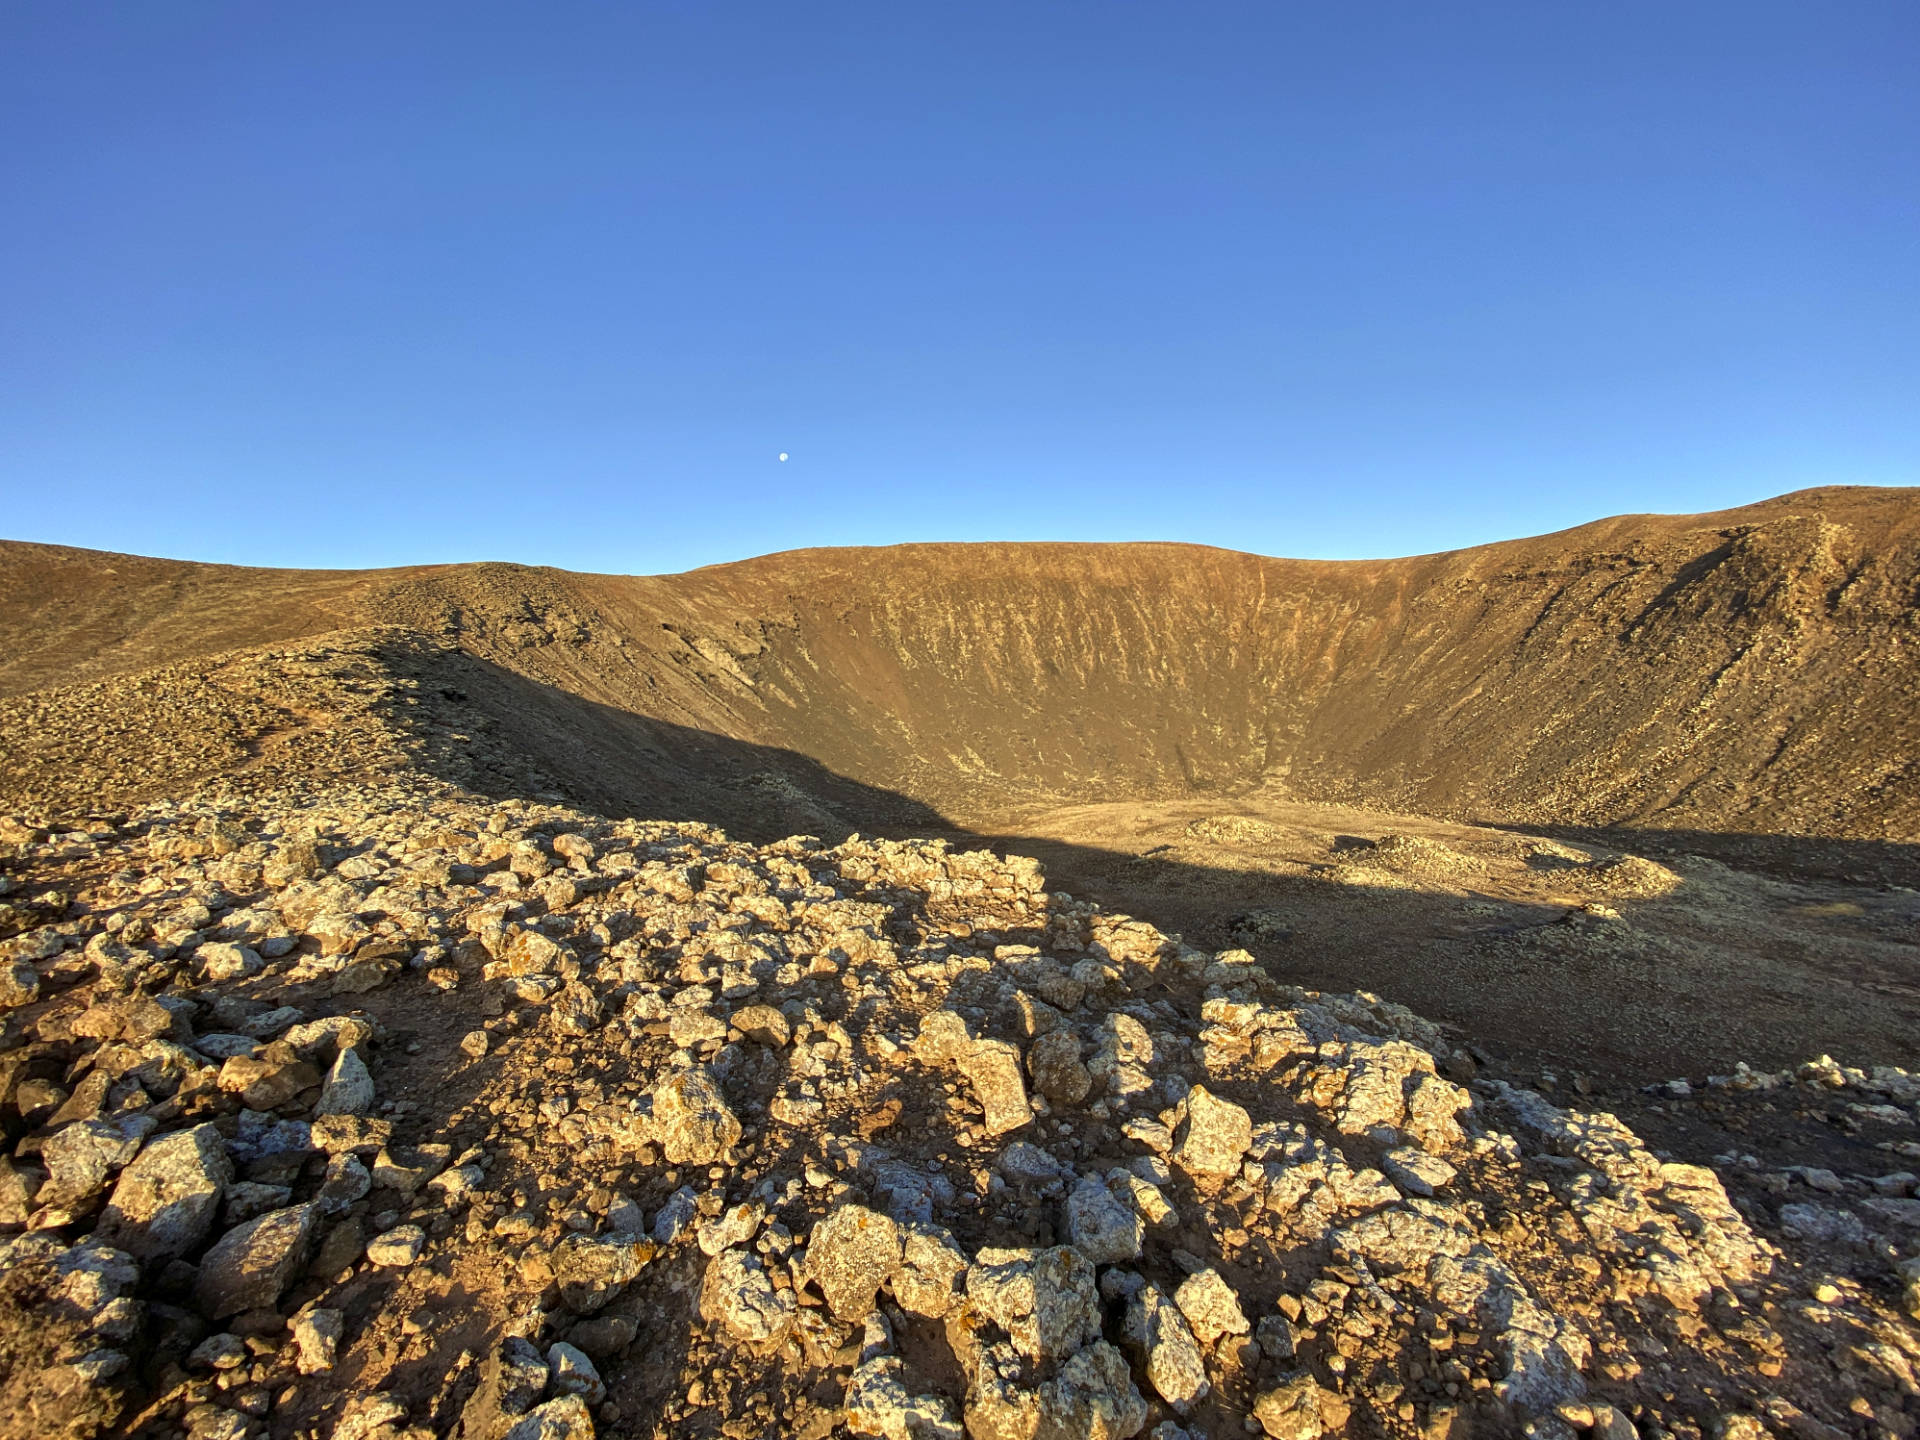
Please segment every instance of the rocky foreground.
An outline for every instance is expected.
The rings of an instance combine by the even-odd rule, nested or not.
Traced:
[[[796,839],[754,848],[702,825],[633,822],[403,785],[306,800],[150,809],[47,827],[0,821],[0,1121],[0,1435],[556,1439],[604,1434],[1005,1439],[1247,1434],[1634,1440],[1878,1440],[1920,1428],[1915,1080],[1899,1070],[1720,1076],[1716,1091],[1843,1109],[1886,1129],[1887,1175],[1758,1174],[1754,1157],[1727,1156],[1739,1204],[1714,1170],[1658,1157],[1623,1125],[1486,1076],[1431,1023],[1378,998],[1289,988],[1237,950],[1213,954],[1047,889],[1035,863],[921,843]]]

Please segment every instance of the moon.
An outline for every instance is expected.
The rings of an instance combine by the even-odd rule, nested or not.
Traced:
[[[787,452],[780,452],[778,456],[779,461],[783,462],[787,461],[789,457]]]

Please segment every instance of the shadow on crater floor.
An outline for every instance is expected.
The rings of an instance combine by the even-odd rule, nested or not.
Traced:
[[[1039,858],[1053,885],[1142,917],[1207,948],[1247,947],[1282,979],[1317,989],[1370,989],[1456,1029],[1458,1038],[1524,1071],[1549,1067],[1624,1086],[1730,1069],[1739,1060],[1776,1068],[1828,1050],[1854,1063],[1914,1063],[1920,1013],[1920,914],[1888,880],[1920,871],[1920,846],[1674,831],[1553,830],[1435,825],[1471,849],[1513,854],[1523,835],[1670,860],[1687,878],[1671,896],[1608,898],[1615,920],[1584,909],[1596,896],[1545,891],[1516,859],[1462,882],[1399,887],[1350,883],[1337,861],[1406,820],[1340,809],[1318,860],[1281,866],[1225,852],[1198,854],[1172,821],[1155,830],[1157,807],[1182,816],[1223,800],[1103,807],[1111,815],[1045,829],[963,825],[912,797],[835,773],[805,755],[660,722],[547,685],[461,652],[427,646],[388,655],[392,668],[421,680],[428,725],[467,726],[471,744],[426,744],[422,761],[444,778],[495,797],[552,795],[614,817],[703,820],[756,843],[799,832],[837,841],[852,832],[941,839]],[[1721,864],[1705,867],[1680,857],[1705,855]]]

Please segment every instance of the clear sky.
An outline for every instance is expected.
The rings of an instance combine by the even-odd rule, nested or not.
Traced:
[[[659,572],[803,545],[981,538],[1181,539],[1272,553],[1340,557],[1421,552],[1558,528],[1614,512],[1714,509],[1817,483],[1920,484],[1920,6],[1911,0],[1514,3],[733,3],[85,3],[15,0],[0,23],[0,535],[199,559],[328,567],[499,558],[611,571]]]

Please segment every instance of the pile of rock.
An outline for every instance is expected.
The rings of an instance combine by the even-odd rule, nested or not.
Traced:
[[[166,806],[53,831],[11,821],[5,843],[3,1103],[9,1150],[0,1164],[0,1391],[33,1433],[91,1433],[115,1424],[175,1435],[561,1437],[623,1432],[1014,1438],[1375,1433],[1453,1440],[1466,1429],[1683,1439],[1769,1427],[1824,1440],[1864,1412],[1833,1406],[1832,1362],[1778,1301],[1792,1268],[1729,1201],[1713,1171],[1656,1157],[1623,1124],[1487,1079],[1430,1023],[1373,995],[1326,995],[1281,984],[1242,951],[1210,953],[1047,889],[1035,863],[910,841],[736,843],[706,826],[631,822],[445,793],[347,790],[233,811]],[[1845,1385],[1887,1433],[1901,1435],[1919,1343],[1871,1286],[1835,1298],[1862,1329]]]

